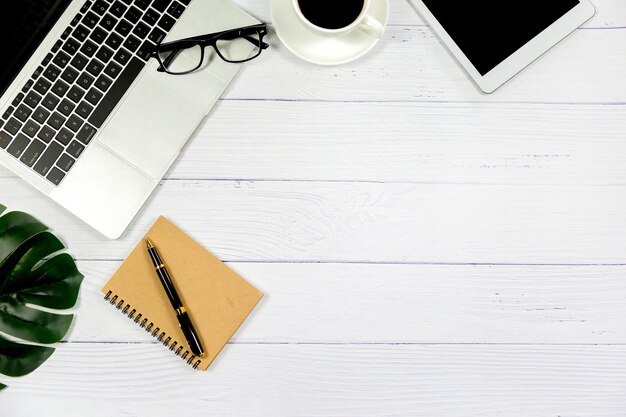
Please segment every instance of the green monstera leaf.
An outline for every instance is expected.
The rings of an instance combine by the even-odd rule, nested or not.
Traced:
[[[46,345],[60,341],[68,333],[74,315],[48,311],[69,309],[75,305],[83,277],[71,256],[60,252],[66,248],[54,235],[49,232],[47,227],[28,214],[20,212],[10,212],[2,215],[6,208],[0,205],[0,373],[11,377],[22,376],[32,372],[48,359],[55,349]],[[0,383],[0,390],[7,388]]]

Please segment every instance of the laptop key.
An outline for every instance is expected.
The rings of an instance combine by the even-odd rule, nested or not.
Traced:
[[[80,13],[78,13],[73,19],[70,24],[73,27],[77,25],[80,21],[82,18],[82,14]]]
[[[140,10],[133,6],[126,13],[124,17],[133,24],[138,22],[142,15],[142,13]]]
[[[105,69],[104,72],[106,74],[112,78],[115,79],[121,71],[122,67],[114,62],[110,62]]]
[[[151,1],[152,0],[135,0],[134,3],[134,5],[144,10],[148,7]]]
[[[79,53],[72,59],[71,64],[75,69],[81,70],[86,66],[89,60],[83,55]]]
[[[131,56],[130,52],[122,48],[121,47],[115,55],[113,59],[117,62],[122,65],[125,65],[130,60]]]
[[[131,24],[126,20],[120,20],[120,21],[114,30],[118,33],[123,37],[125,37],[129,34],[132,29],[133,25]]]
[[[47,94],[45,98],[43,99],[42,104],[46,108],[51,111],[55,109],[60,100],[59,98],[52,94]]]
[[[42,124],[45,122],[50,115],[50,111],[47,110],[41,106],[34,111],[33,115],[33,119]]]
[[[80,49],[80,50],[84,55],[88,57],[92,57],[96,52],[98,48],[98,45],[97,45],[93,42],[91,40],[87,40]]]
[[[63,114],[63,115],[68,116],[71,114],[75,107],[75,104],[70,101],[68,98],[64,99],[63,100],[58,107],[58,111]]]
[[[149,41],[145,41],[142,45],[137,52],[137,55],[141,58],[146,61],[150,58],[152,52],[153,52],[156,45],[153,44]]]
[[[48,53],[42,62],[42,65],[46,65],[52,60],[53,56],[53,54],[52,53]]]
[[[129,51],[133,52],[137,50],[141,44],[141,42],[138,38],[133,35],[130,35],[124,43],[124,47],[128,49]]]
[[[101,127],[104,122],[105,121],[134,81],[145,65],[146,64],[137,58],[133,58],[110,88],[109,92],[105,95],[100,103],[96,108],[89,119],[90,123],[97,128]]]
[[[142,39],[146,37],[149,33],[150,31],[150,27],[145,24],[146,23],[141,22],[137,24],[137,25],[133,31],[133,34]]]
[[[103,93],[102,93],[95,88],[91,88],[88,92],[85,98],[88,102],[96,106],[103,96]]]
[[[52,168],[59,157],[63,151],[63,146],[53,141],[46,149],[43,154],[34,167],[34,171],[43,176],[46,176]]]
[[[56,136],[55,139],[65,146],[67,146],[73,138],[74,137],[74,133],[70,131],[70,130],[66,128],[62,128]]]
[[[85,101],[82,101],[78,106],[76,109],[76,113],[82,117],[86,119],[91,113],[93,110],[93,106],[92,106]],[[87,125],[86,125],[82,128],[84,129]]]
[[[46,148],[46,145],[42,142],[36,139],[34,139],[30,144],[20,159],[21,162],[30,167],[32,167],[39,158]]]
[[[117,34],[115,33],[111,33],[105,43],[111,48],[114,50],[118,48],[122,44],[123,40],[123,38]]]
[[[63,68],[69,63],[70,59],[71,59],[69,55],[62,51],[59,51],[53,60],[53,63],[57,65],[58,67]]]
[[[157,44],[161,43],[165,37],[166,33],[164,31],[157,27],[155,27],[151,32],[148,37],[149,40],[154,43]]]
[[[22,89],[22,93],[23,91],[25,93],[29,91],[32,86],[33,86],[34,82],[32,79],[29,79],[26,83]]]
[[[52,84],[46,80],[42,78],[41,78],[36,81],[34,86],[34,90],[43,95],[47,93],[50,88]]]
[[[104,68],[103,64],[96,60],[92,60],[87,67],[86,70],[88,72],[95,77],[96,77],[101,73]]]
[[[67,147],[66,151],[67,153],[75,158],[78,158],[82,153],[85,148],[83,145],[78,142],[78,141],[75,140],[71,142],[71,144]]]
[[[68,93],[67,97],[76,103],[78,103],[84,95],[85,91],[81,89],[81,88],[77,86],[73,86]]]
[[[0,131],[0,148],[2,149],[6,149],[6,148],[12,140],[13,139],[11,135],[4,131]]]
[[[65,122],[65,117],[63,117],[60,113],[56,112],[52,114],[47,123],[55,129],[57,129],[57,130],[61,128]]]
[[[97,0],[94,4],[92,8],[93,11],[100,15],[103,15],[107,10],[109,6],[104,0]]]
[[[65,172],[69,172],[69,171],[72,167],[74,165],[75,161],[73,158],[66,154],[63,154],[59,159],[56,165],[58,167]]]
[[[21,122],[15,118],[10,118],[12,119],[8,120],[5,126],[5,130],[14,135],[18,133],[22,126]]]
[[[87,38],[89,34],[89,30],[85,26],[81,24],[75,28],[72,34],[73,37],[82,42],[83,41]]]
[[[167,8],[171,0],[155,0],[151,6],[160,12],[164,12]]]
[[[118,0],[119,1],[115,1],[111,7],[110,12],[115,16],[119,18],[123,16],[127,9],[127,6],[126,6]]]
[[[43,74],[43,76],[49,80],[50,81],[55,81],[58,77],[60,74],[61,70],[57,67],[55,65],[51,64],[45,70]]]
[[[72,131],[75,133],[78,132],[81,127],[82,127],[83,123],[82,119],[78,116],[74,114],[72,114],[67,121],[65,125],[67,127]]]
[[[77,139],[85,145],[89,144],[89,143],[95,134],[97,130],[88,124],[85,124],[82,128],[78,133],[76,137]]]
[[[94,13],[90,11],[90,12],[86,14],[82,21],[83,24],[89,28],[94,28],[100,19],[100,17]]]
[[[106,64],[109,60],[110,61],[113,56],[114,52],[109,48],[108,47],[103,45],[104,46],[101,46],[96,55],[96,57],[104,63]]]
[[[23,104],[16,108],[14,115],[20,120],[20,121],[25,122],[28,118],[32,112],[32,110],[25,105]]]
[[[13,112],[15,108],[11,106],[3,113],[2,119],[7,119]]]
[[[23,93],[19,93],[14,99],[12,103],[12,106],[18,106],[21,102],[24,97],[24,95]]]
[[[176,1],[174,1],[171,6],[167,9],[167,12],[175,18],[179,18],[181,16],[185,9],[185,7]]]
[[[58,40],[53,46],[51,50],[51,52],[55,53],[60,49],[63,44],[62,40]]]
[[[62,80],[58,80],[53,86],[51,91],[61,97],[65,95],[65,94],[69,88],[69,85],[63,81]]]
[[[71,67],[66,68],[66,69],[61,76],[62,79],[68,83],[71,84],[76,80],[79,74],[79,72],[73,68]]]
[[[74,55],[78,50],[80,46],[79,42],[72,38],[69,38],[65,43],[62,48],[63,50],[64,51],[70,55]]]
[[[157,11],[153,9],[149,9],[144,15],[142,19],[146,23],[151,26],[154,26],[157,22],[160,17],[160,15]]]
[[[63,179],[65,175],[66,174],[59,169],[60,168],[54,167],[46,177],[47,181],[48,180],[55,185],[59,185]]]
[[[86,1],[84,5],[82,7],[80,11],[81,13],[85,13],[91,7],[92,3],[91,1]]]
[[[7,150],[14,158],[19,158],[30,143],[30,139],[23,134],[19,133],[15,138],[7,149]]]
[[[112,82],[107,76],[103,75],[101,75],[96,81],[94,85],[101,90],[101,91],[106,92],[110,86],[111,86]]]
[[[90,75],[87,73],[82,73],[77,80],[77,84],[81,86],[82,88],[87,89],[91,86],[95,78]]]
[[[105,30],[100,27],[97,27],[92,33],[90,37],[95,43],[100,44],[105,40],[108,34]]]
[[[24,102],[32,108],[34,108],[38,105],[42,98],[42,96],[37,93],[38,92],[32,91],[25,97]]]
[[[43,67],[41,66],[39,66],[34,72],[32,75],[32,77],[33,79],[37,79],[41,74],[43,71]]]
[[[50,143],[50,142],[54,137],[55,131],[51,128],[48,126],[43,126],[41,130],[39,132],[37,136],[41,140],[46,143]]]
[[[34,121],[30,120],[25,123],[25,124],[22,130],[22,132],[28,136],[28,137],[32,138],[36,135],[39,130],[40,126]]]
[[[161,18],[158,23],[158,26],[165,30],[165,31],[169,31],[174,25],[177,21],[175,19],[168,15],[164,14]]]
[[[115,26],[118,22],[118,21],[115,17],[110,14],[107,14],[100,22],[100,26],[101,26],[107,31],[112,31]]]
[[[61,35],[61,39],[65,40],[66,39],[69,37],[72,31],[71,32],[71,27],[67,27]]]

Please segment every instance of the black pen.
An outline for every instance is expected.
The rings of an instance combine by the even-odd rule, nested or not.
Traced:
[[[187,311],[182,302],[168,273],[164,264],[159,255],[157,250],[150,240],[146,237],[148,252],[155,267],[157,274],[166,293],[175,311],[181,328],[193,354],[200,357],[204,355],[204,350]]]

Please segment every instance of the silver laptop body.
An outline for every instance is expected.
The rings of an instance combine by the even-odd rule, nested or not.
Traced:
[[[98,56],[100,49],[109,40],[97,44],[97,51],[93,52],[85,45],[92,37],[79,32],[76,40],[73,32],[81,25],[97,38],[90,19],[83,25],[80,19],[93,18],[93,8],[97,7],[105,27],[127,20],[125,14],[138,2],[134,12],[152,13],[146,17],[150,22],[159,21],[166,15],[176,20],[164,38],[169,41],[259,23],[228,0],[103,0],[96,1],[72,0],[54,25],[0,98],[0,113],[3,117],[0,128],[0,163],[28,182],[107,237],[113,239],[121,235],[166,173],[197,126],[210,111],[241,66],[225,62],[215,56],[209,55],[203,68],[191,74],[174,76],[157,71],[158,65],[155,59],[142,59],[141,45],[134,53],[126,48],[127,38],[110,43],[113,54],[122,51],[120,61],[128,60],[118,75],[104,76],[100,100],[110,100],[106,105],[90,105],[86,98],[96,99],[97,93],[81,99],[67,101],[74,85],[70,81],[87,73],[87,68],[70,73],[57,74],[64,61],[46,71],[61,50],[68,56],[75,49]],[[131,64],[127,73],[135,74],[126,91],[112,104],[115,94],[108,95],[105,83],[115,84]],[[133,23],[137,15],[133,13],[120,36],[131,36],[143,18]],[[81,78],[86,94],[102,80],[96,75],[91,86]],[[66,85],[56,84],[55,75],[67,79]],[[85,111],[85,118],[72,118],[78,110]],[[160,1],[158,8],[168,7],[161,12],[152,7],[155,1]],[[102,60],[116,61],[105,53]],[[65,45],[69,39],[75,39],[70,45]],[[103,20],[115,18],[113,23]],[[136,33],[144,34],[144,27]],[[128,23],[134,25],[129,32]],[[214,54],[208,47],[207,54]],[[48,83],[36,83],[40,79]]]

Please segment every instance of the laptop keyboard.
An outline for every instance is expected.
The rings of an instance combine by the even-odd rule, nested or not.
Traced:
[[[17,159],[56,186],[60,184],[146,64],[153,47],[162,40],[180,17],[191,0],[96,0],[86,2],[37,69],[0,118],[0,149]]]

